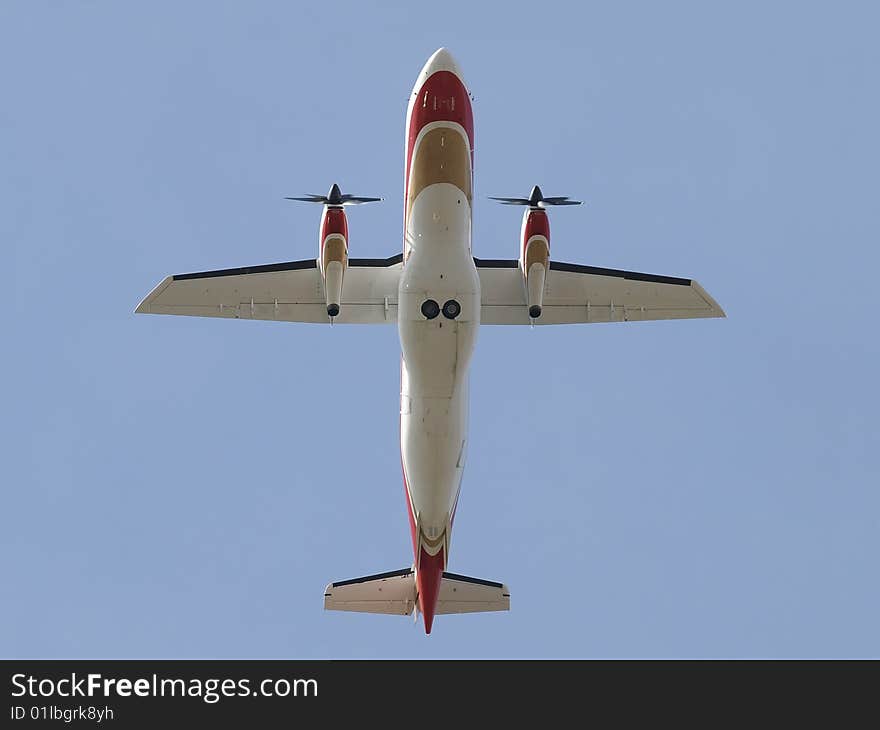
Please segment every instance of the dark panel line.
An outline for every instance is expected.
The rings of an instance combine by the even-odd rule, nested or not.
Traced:
[[[481,259],[474,257],[475,265],[479,268],[519,268],[519,261],[514,259]]]
[[[401,263],[403,260],[403,254],[399,253],[391,257],[383,259],[381,258],[350,258],[348,262],[348,266],[367,267],[389,267]]]
[[[378,574],[356,578],[339,582],[333,583],[331,587],[335,588],[388,578],[405,576],[413,573],[411,567],[399,570]]]
[[[216,270],[174,275],[172,280],[177,281],[207,278],[215,278],[250,274],[271,273],[298,270],[312,269],[317,267],[317,262],[314,258],[309,260],[303,260],[245,267]]]
[[[451,573],[445,572],[443,574],[443,578],[469,583],[491,587],[502,588],[504,584],[500,583]]]
[[[691,280],[683,278],[612,269],[552,261],[549,269],[561,271],[608,276],[630,280],[685,286],[691,286]]]
[[[252,274],[286,272],[284,271],[304,270],[317,268],[317,261],[313,259],[261,265],[173,275],[173,280],[178,281],[208,278],[214,278]],[[401,253],[389,258],[355,258],[349,259],[349,266],[366,267],[389,267],[402,262],[403,256]]]

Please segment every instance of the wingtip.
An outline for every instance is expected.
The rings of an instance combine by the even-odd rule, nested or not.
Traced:
[[[712,296],[702,287],[698,281],[691,279],[691,287],[695,289],[700,296],[710,309],[712,313],[705,316],[720,318],[726,318],[727,316],[724,310]]]
[[[170,283],[174,277],[172,276],[166,276],[163,280],[158,283],[150,293],[146,295],[142,301],[138,305],[134,311],[134,313],[139,314],[152,313],[151,303]]]

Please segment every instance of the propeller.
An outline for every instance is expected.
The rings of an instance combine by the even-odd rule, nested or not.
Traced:
[[[334,183],[326,196],[312,194],[308,194],[298,197],[286,197],[287,200],[316,203],[337,207],[362,204],[384,200],[380,197],[365,197],[346,194],[342,194],[338,184]]]
[[[535,185],[528,198],[510,197],[498,197],[488,196],[493,200],[499,201],[501,204],[527,206],[534,208],[542,209],[549,206],[557,206],[582,205],[581,201],[570,200],[568,196],[557,196],[545,197],[542,192],[539,186]]]

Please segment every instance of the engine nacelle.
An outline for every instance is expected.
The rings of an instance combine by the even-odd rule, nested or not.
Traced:
[[[328,316],[332,318],[339,314],[342,298],[343,279],[348,262],[348,232],[346,215],[342,207],[325,205],[321,221],[319,244],[319,265],[324,285]]]
[[[520,259],[520,267],[524,280],[529,316],[532,320],[541,316],[545,281],[550,261],[550,231],[548,215],[545,210],[531,207],[524,212],[521,233],[522,248]]]

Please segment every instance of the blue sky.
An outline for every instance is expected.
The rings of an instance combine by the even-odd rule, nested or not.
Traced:
[[[0,6],[0,233],[11,312],[3,336],[0,657],[880,657],[880,493],[877,300],[880,101],[876,92],[878,10],[871,3],[555,3],[548,13],[530,3],[338,3],[331,14],[315,3],[5,3]],[[520,212],[488,202],[485,195],[523,195],[537,182],[547,195],[572,195],[588,205],[552,214],[554,259],[696,278],[726,310],[727,320],[535,328],[482,328],[473,365],[470,452],[452,545],[451,570],[506,582],[513,593],[510,614],[440,617],[430,638],[404,618],[323,612],[320,598],[326,582],[410,565],[411,555],[398,449],[398,346],[396,328],[328,327],[133,315],[140,298],[169,273],[307,258],[316,255],[319,209],[286,203],[282,196],[324,191],[336,180],[348,191],[387,199],[349,215],[353,256],[389,256],[401,250],[404,118],[408,93],[423,62],[441,44],[455,53],[475,98],[476,151],[474,253],[487,258],[516,256]]]

